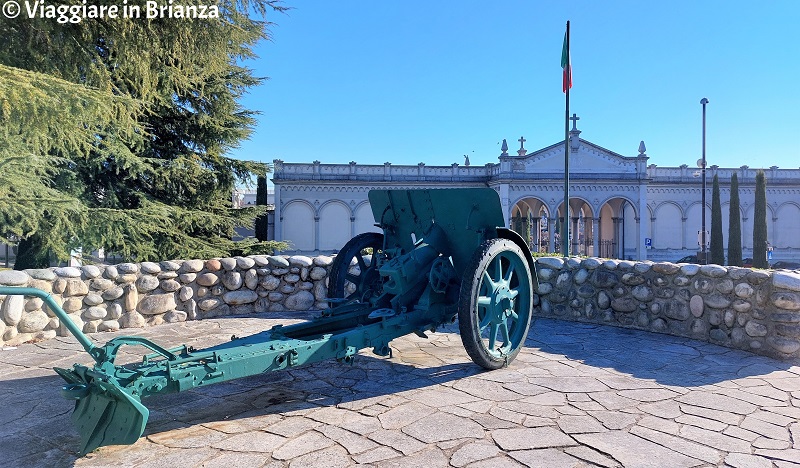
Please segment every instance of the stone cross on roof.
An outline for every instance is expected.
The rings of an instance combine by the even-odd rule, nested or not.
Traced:
[[[573,116],[568,119],[573,122],[573,126],[572,131],[576,131],[577,130],[576,123],[577,125],[577,120],[580,120],[580,117],[576,117],[578,116],[574,113],[573,112]]]

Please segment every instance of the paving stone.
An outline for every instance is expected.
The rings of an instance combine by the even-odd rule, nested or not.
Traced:
[[[502,455],[500,456],[494,457],[476,462],[469,465],[469,468],[518,468],[526,466],[521,463],[514,460],[506,455]]]
[[[232,436],[226,439],[212,444],[211,446],[223,450],[241,452],[261,452],[266,453],[274,451],[289,440],[284,437],[259,431],[253,431]]]
[[[677,398],[676,401],[696,406],[705,408],[731,412],[737,414],[746,415],[754,412],[757,408],[754,404],[734,398],[722,395],[699,391],[693,391]]]
[[[309,453],[298,457],[291,460],[289,464],[289,468],[342,468],[352,466],[352,460],[345,449],[337,446],[331,447]]]
[[[763,456],[763,457],[786,461],[797,464],[800,464],[800,450],[792,449],[783,450],[761,449],[756,449],[752,452],[756,455]]]
[[[359,464],[370,464],[382,462],[389,459],[394,458],[402,457],[401,453],[389,447],[382,446],[351,457]]]
[[[654,430],[638,426],[634,426],[631,430],[630,433],[693,458],[698,459],[713,464],[718,464],[722,457],[722,453],[712,448],[699,444],[685,440],[685,439]]]
[[[738,425],[742,417],[732,413],[684,404],[680,405],[680,409],[683,413],[698,416],[704,418],[711,419],[730,425]]]
[[[274,424],[267,426],[262,430],[289,438],[290,438],[308,431],[322,424],[318,422],[305,417],[295,416],[286,418]]]
[[[600,380],[592,377],[550,377],[546,378],[529,378],[528,380],[531,384],[551,389],[558,392],[571,393],[581,393],[607,391],[610,388]]]
[[[522,401],[530,405],[553,406],[561,406],[567,403],[566,397],[561,392],[548,392],[533,396],[525,397]]]
[[[790,440],[790,435],[789,431],[786,427],[780,426],[766,422],[751,416],[746,416],[739,426],[743,429],[760,434],[761,435],[769,438],[781,440]]]
[[[648,415],[638,420],[637,425],[646,428],[658,431],[663,433],[675,435],[679,434],[681,425],[672,420]]]
[[[761,409],[747,416],[749,417],[780,426],[786,426],[795,421],[797,418],[788,416],[788,415],[776,413],[774,410],[787,412],[785,408],[778,409],[774,408],[770,411],[765,411],[766,407]]]
[[[727,424],[714,420],[691,415],[683,415],[675,419],[675,422],[682,424],[694,426],[710,430],[719,432],[723,430],[727,427]]]
[[[724,459],[725,464],[733,468],[772,468],[772,463],[769,459],[759,456],[741,453],[730,453]]]
[[[156,433],[147,436],[150,441],[167,447],[178,448],[198,448],[210,446],[219,441],[230,437],[226,434],[201,426],[191,426],[184,428],[169,431]]]
[[[422,451],[418,452],[410,456],[385,460],[380,463],[381,467],[393,468],[396,467],[402,468],[415,467],[447,467],[449,465],[447,456],[439,449],[435,447]]]
[[[657,388],[658,389],[641,389],[623,390],[616,392],[619,396],[642,402],[653,402],[672,399],[680,394],[670,390]]]
[[[471,420],[466,418],[444,413],[440,413],[423,418],[403,428],[403,432],[413,437],[426,443],[434,443],[442,441],[463,438],[475,438],[480,439],[484,437],[484,429],[478,424]]]
[[[495,442],[499,445],[501,449],[508,451],[513,450],[524,450],[541,448],[560,447],[573,445],[577,445],[575,441],[571,437],[552,427],[538,427],[534,428],[502,429],[493,431],[491,435]]]
[[[636,406],[637,402],[635,400],[618,395],[616,392],[610,391],[605,392],[599,392],[589,393],[589,396],[608,410],[613,411]]]
[[[568,434],[594,432],[602,432],[607,430],[598,420],[590,416],[563,416],[558,418],[557,423],[558,427],[565,433]]]
[[[257,453],[238,453],[222,452],[219,456],[205,461],[202,466],[204,468],[229,468],[233,467],[240,468],[262,468],[271,458],[269,455]]]
[[[496,445],[485,442],[474,442],[463,446],[454,452],[450,459],[450,464],[456,467],[461,467],[482,460],[496,456],[500,452]]]
[[[570,455],[555,449],[532,450],[509,451],[508,455],[528,467],[547,468],[576,466],[580,464],[580,460]]]
[[[525,396],[516,392],[506,389],[502,383],[472,378],[467,378],[455,382],[453,388],[462,391],[475,397],[489,399],[493,401],[498,401],[519,400]]]
[[[782,399],[776,399],[754,394],[736,389],[721,389],[719,393],[737,400],[749,403],[756,406],[784,406],[788,403]]]
[[[316,432],[309,432],[292,440],[273,451],[272,456],[279,460],[288,460],[322,449],[327,448],[335,443],[323,435]]]
[[[500,406],[496,406],[490,409],[489,414],[502,420],[510,422],[516,424],[521,424],[526,420],[526,415]]]
[[[315,429],[331,439],[335,441],[347,450],[350,455],[359,454],[378,447],[378,444],[363,436],[331,425],[326,425]]]
[[[444,388],[433,390],[430,389],[411,393],[408,397],[409,398],[426,405],[436,408],[449,405],[457,405],[470,402],[478,401],[480,399],[466,393],[448,388]]]
[[[745,441],[712,431],[692,426],[683,426],[679,433],[681,437],[721,450],[731,452],[741,452],[745,453],[750,452],[750,443]]]
[[[435,410],[423,404],[415,402],[410,402],[391,409],[379,415],[378,417],[384,429],[399,429],[417,421],[435,412]]]
[[[596,465],[608,468],[619,468],[620,465],[617,461],[586,446],[576,446],[574,447],[568,447],[564,448],[565,452],[577,458]]]
[[[763,449],[774,449],[778,450],[787,449],[792,447],[792,442],[788,440],[781,440],[773,439],[761,436],[752,442],[752,446],[756,448]]]
[[[740,439],[750,442],[754,441],[760,437],[760,435],[740,428],[737,426],[730,426],[723,431],[723,434]]]
[[[700,464],[698,460],[687,456],[623,431],[609,431],[603,433],[577,434],[573,436],[582,444],[587,445],[601,452],[611,456],[627,468],[640,467],[651,467],[655,468],[668,467],[674,468],[683,467],[692,467]]]

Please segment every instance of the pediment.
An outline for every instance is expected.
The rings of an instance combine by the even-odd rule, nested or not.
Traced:
[[[634,157],[626,157],[601,147],[580,138],[580,146],[577,152],[570,152],[570,174],[577,174],[583,173],[590,174],[613,174],[630,173],[635,174],[637,170],[636,162],[638,158]],[[523,171],[527,173],[564,173],[564,143],[560,142],[527,155],[519,157],[512,157],[512,170],[517,171]]]

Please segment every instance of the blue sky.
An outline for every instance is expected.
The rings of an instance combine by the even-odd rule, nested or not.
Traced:
[[[531,151],[564,139],[564,95],[561,90],[560,56],[566,20],[570,20],[574,87],[571,92],[571,111],[579,114],[582,137],[625,156],[636,156],[640,139],[646,142],[650,162],[662,166],[694,165],[701,153],[701,98],[707,97],[707,155],[709,165],[800,168],[800,155],[793,140],[800,127],[800,2],[794,0],[753,2],[721,1],[505,1],[285,0],[289,13],[270,15],[272,39],[257,46],[258,59],[247,63],[258,75],[270,78],[247,95],[244,106],[262,113],[251,139],[230,153],[235,158],[270,162],[277,158],[289,162],[357,163],[450,165],[469,153],[473,166],[497,161],[501,139],[506,138],[512,151],[519,147],[518,138],[523,134]]]

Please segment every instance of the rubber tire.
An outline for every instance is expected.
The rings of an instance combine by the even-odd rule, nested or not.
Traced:
[[[349,240],[336,256],[332,264],[329,276],[327,298],[343,298],[345,293],[345,284],[352,259],[356,257],[361,251],[367,248],[373,248],[373,254],[383,249],[384,236],[382,233],[369,232],[358,235]],[[357,288],[356,292],[348,297],[360,297],[364,292],[361,284],[356,284]],[[361,278],[364,273],[363,269],[358,278]],[[373,261],[370,265],[374,265]]]
[[[492,370],[506,366],[514,360],[525,342],[531,323],[533,299],[533,289],[530,270],[526,257],[520,248],[513,241],[505,239],[491,239],[482,243],[474,253],[464,273],[460,290],[458,314],[460,334],[467,353],[474,362],[483,368]],[[509,328],[508,333],[511,350],[499,356],[490,352],[482,334],[479,323],[480,318],[478,302],[481,292],[482,283],[484,274],[497,256],[516,257],[513,264],[516,276],[518,271],[524,273],[525,279],[518,278],[515,285],[519,290],[513,308],[519,318]],[[513,276],[510,284],[515,284]],[[510,320],[506,319],[507,327]],[[503,275],[509,270],[504,270]]]

